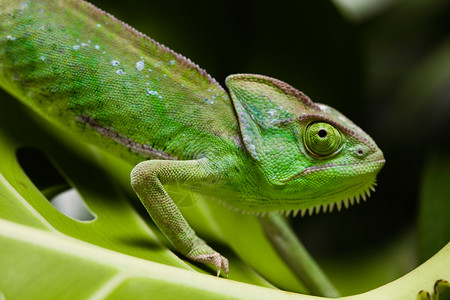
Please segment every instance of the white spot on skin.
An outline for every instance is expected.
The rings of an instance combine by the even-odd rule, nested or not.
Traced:
[[[40,59],[40,60],[45,61],[46,59],[46,57],[45,56],[41,56]]]
[[[149,68],[148,71],[152,72],[152,69]]]
[[[119,69],[115,72],[117,73],[115,74],[122,75],[126,74],[123,70]]]
[[[169,62],[170,66],[176,65],[175,64],[175,60],[172,60]]]
[[[99,45],[95,45],[95,49],[98,50],[100,49],[100,46]]]
[[[81,43],[81,46],[84,47],[89,46],[87,43]]]
[[[99,28],[101,27],[101,24],[99,24],[95,25]]]
[[[73,48],[75,50],[77,50],[81,47],[78,45],[74,45]]]
[[[214,101],[211,100],[207,98],[204,98],[205,101],[209,104],[214,104]]]
[[[270,109],[267,113],[271,116],[273,116],[276,112],[276,110],[274,109]]]
[[[156,95],[154,96],[158,95],[158,92],[153,90],[147,89],[147,93],[151,95]]]
[[[114,61],[111,61],[111,65],[114,66],[119,66],[120,62],[116,60],[112,60]]]
[[[10,36],[12,35],[7,35],[6,37],[7,39],[12,41],[16,40],[16,37]]]
[[[249,150],[253,152],[257,149],[256,148],[255,145],[251,144],[249,146]]]
[[[137,62],[136,63],[136,68],[138,71],[142,71],[144,68],[144,61],[142,60]]]

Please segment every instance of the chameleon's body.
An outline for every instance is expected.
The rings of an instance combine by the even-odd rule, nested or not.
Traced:
[[[340,207],[342,201],[357,200],[373,186],[376,175],[384,163],[383,155],[369,136],[337,111],[322,104],[315,104],[306,96],[285,83],[268,77],[256,75],[234,75],[226,78],[231,97],[219,84],[196,65],[93,6],[80,0],[20,0],[16,1],[0,0],[0,86],[56,124],[80,134],[87,140],[137,165],[132,172],[132,186],[155,222],[180,252],[194,260],[212,263],[228,272],[227,261],[196,236],[164,189],[162,184],[186,184],[199,186],[202,192],[216,197],[235,209],[260,213],[271,211],[305,211],[309,209],[331,209],[335,203]]]

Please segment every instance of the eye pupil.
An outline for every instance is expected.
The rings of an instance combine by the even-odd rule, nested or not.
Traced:
[[[325,138],[327,135],[327,131],[324,129],[320,129],[318,132],[318,136],[321,138]]]

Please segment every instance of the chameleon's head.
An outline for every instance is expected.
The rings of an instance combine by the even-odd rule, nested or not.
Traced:
[[[255,204],[256,199],[252,199],[244,209],[271,210],[287,211],[321,207],[325,210],[336,203],[339,208],[342,201],[346,204],[365,196],[374,185],[377,174],[383,166],[385,161],[382,153],[370,136],[339,112],[326,105],[313,103],[307,96],[285,83],[275,79],[259,75],[240,74],[229,76],[226,81],[238,116],[245,147],[265,181],[259,184],[267,185],[263,190],[268,190],[267,194],[261,195],[262,201]]]

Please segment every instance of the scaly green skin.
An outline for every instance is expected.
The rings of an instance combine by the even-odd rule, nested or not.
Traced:
[[[383,154],[368,135],[337,111],[325,105],[313,103],[307,96],[285,83],[265,76],[244,74],[228,76],[226,82],[230,95],[205,72],[191,62],[88,3],[81,0],[0,0],[0,86],[58,126],[77,132],[88,141],[113,153],[136,165],[131,175],[132,186],[156,224],[181,253],[194,260],[212,264],[228,273],[228,262],[195,234],[165,190],[163,184],[184,184],[201,188],[201,192],[217,197],[228,206],[239,210],[262,213],[275,210],[284,212],[328,209],[357,200],[373,186],[376,175],[384,163]]]

